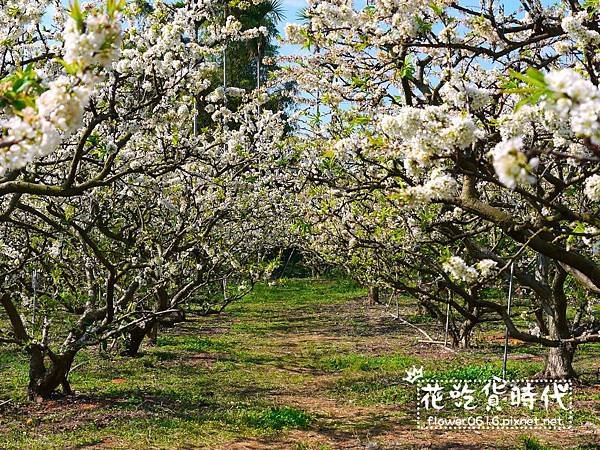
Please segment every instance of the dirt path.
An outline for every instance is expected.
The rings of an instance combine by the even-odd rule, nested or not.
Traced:
[[[598,415],[600,401],[577,402],[576,406],[589,407],[590,420],[573,430],[550,431],[508,430],[438,431],[418,430],[415,425],[414,403],[400,405],[375,403],[361,406],[351,399],[331,395],[331,388],[344,379],[344,373],[313,372],[311,380],[301,389],[283,395],[276,393],[270,396],[276,402],[301,408],[319,418],[309,430],[295,430],[273,438],[261,439],[243,439],[224,445],[222,449],[311,448],[353,449],[357,448],[386,449],[406,448],[441,449],[523,448],[523,438],[527,436],[558,448],[600,448],[600,426],[591,422],[592,414]],[[309,332],[282,332],[272,337],[281,348],[292,349],[310,342],[318,343],[321,348],[347,346],[351,352],[370,358],[376,358],[399,349],[422,361],[434,361],[443,366],[463,359],[465,352],[458,352],[419,342],[422,338],[413,328],[401,325],[391,319],[383,307],[365,307],[363,299],[355,299],[349,303],[315,311],[312,318],[303,317],[313,323]],[[512,357],[512,361],[525,360],[542,363],[543,358],[538,355],[516,353]],[[597,398],[598,386],[583,386],[578,388]],[[436,324],[427,324],[422,327],[434,337],[440,330]],[[310,370],[302,367],[297,368],[283,367],[282,371]],[[290,311],[287,318],[293,323],[294,312]],[[496,333],[491,335],[490,343],[494,341]],[[513,346],[521,345],[515,340]]]

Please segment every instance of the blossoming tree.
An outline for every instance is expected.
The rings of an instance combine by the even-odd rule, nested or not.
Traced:
[[[545,7],[540,1],[521,0],[512,11],[504,2],[490,0],[479,3],[447,0],[429,2],[376,0],[366,5],[344,0],[308,1],[305,24],[287,25],[288,41],[311,50],[309,56],[291,58],[282,77],[299,82],[298,128],[306,138],[291,143],[305,155],[305,178],[311,185],[302,192],[302,202],[313,201],[315,207],[302,220],[304,230],[315,229],[311,239],[319,252],[360,271],[372,281],[386,284],[436,306],[448,301],[448,290],[455,294],[454,309],[472,323],[501,319],[513,337],[549,347],[545,377],[573,377],[572,358],[577,345],[600,340],[596,299],[600,289],[600,268],[598,259],[600,162],[599,32],[597,28],[598,8],[595,2],[568,1]],[[525,311],[534,327],[525,327],[506,311],[506,301],[497,289],[504,286],[512,263],[516,284],[527,293]]]
[[[61,384],[66,393],[72,392],[67,378],[77,352],[89,345],[123,342],[125,353],[135,354],[144,335],[168,314],[178,313],[184,304],[196,303],[205,311],[219,308],[246,293],[253,283],[272,269],[273,248],[277,246],[283,217],[277,207],[284,199],[276,185],[282,174],[285,148],[277,145],[286,130],[281,115],[261,106],[269,100],[267,92],[247,92],[235,87],[215,89],[211,81],[225,44],[254,38],[263,31],[243,28],[233,17],[223,20],[221,1],[196,4],[109,5],[102,9],[72,7],[69,14],[57,9],[54,25],[66,22],[64,34],[25,25],[33,18],[24,18],[23,30],[36,34],[33,48],[14,47],[15,69],[7,79],[2,140],[5,159],[0,187],[2,241],[0,255],[1,287],[0,299],[9,328],[0,330],[0,340],[27,351],[30,361],[29,397],[49,398]],[[18,54],[37,62],[25,70]],[[235,109],[228,106],[232,95],[244,98]],[[202,123],[201,114],[208,114],[210,119]],[[111,61],[120,49],[120,58]]]

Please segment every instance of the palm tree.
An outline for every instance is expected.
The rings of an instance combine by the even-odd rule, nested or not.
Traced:
[[[277,24],[285,18],[283,6],[281,0],[270,0],[243,10],[231,11],[242,24],[244,29],[249,29],[263,27],[267,29],[268,33],[257,37],[244,43],[236,48],[231,49],[231,54],[236,57],[236,61],[247,61],[248,65],[245,70],[241,67],[245,81],[249,88],[253,88],[260,84],[260,80],[264,77],[262,61],[265,56],[274,56],[277,52],[277,48],[274,41],[278,35]],[[251,79],[252,83],[248,83]]]

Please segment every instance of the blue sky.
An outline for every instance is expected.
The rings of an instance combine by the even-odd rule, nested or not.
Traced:
[[[283,0],[282,4],[286,12],[286,18],[283,24],[280,24],[280,27],[282,30],[286,22],[296,22],[298,13],[302,8],[306,6],[306,0]]]
[[[283,23],[280,24],[280,28],[282,32],[286,22],[296,22],[298,12],[307,5],[306,0],[283,0],[282,3],[286,13],[286,18]],[[507,11],[513,10],[520,5],[520,0],[504,0],[503,3]],[[474,6],[479,5],[479,0],[469,0],[460,2],[465,5]],[[542,0],[542,5],[549,5],[556,2],[556,0]]]
[[[298,22],[298,14],[300,10],[306,6],[306,0],[283,0],[282,4],[285,11],[285,18],[279,25],[279,30],[282,37],[286,36],[285,35],[284,31],[286,23]],[[284,55],[293,54],[295,50],[293,46],[285,45],[280,49],[280,54]]]
[[[298,12],[307,5],[306,0],[283,0],[282,3],[285,13],[285,18],[279,25],[279,29],[282,36],[284,36],[284,31],[286,23],[298,22]],[[513,11],[520,6],[521,2],[518,0],[505,0],[501,2],[504,5],[506,12]],[[466,6],[477,6],[480,4],[480,0],[467,0],[460,3]],[[294,49],[290,46],[287,45],[282,47],[280,51],[282,55],[293,53]],[[558,0],[542,0],[542,4],[546,6],[557,3]],[[360,0],[360,3],[364,3],[364,0]],[[359,1],[355,1],[355,5],[359,3]]]

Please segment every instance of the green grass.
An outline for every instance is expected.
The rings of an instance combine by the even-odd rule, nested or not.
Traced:
[[[539,440],[534,437],[525,436],[521,438],[522,442],[522,450],[556,450],[556,447],[553,447],[541,444]]]
[[[438,378],[478,379],[500,374],[500,355],[496,347],[486,346],[465,352],[449,353],[441,359],[428,347],[423,353],[415,352],[415,331],[392,320],[365,315],[365,288],[346,280],[282,280],[274,286],[259,284],[247,298],[230,306],[223,315],[204,317],[190,315],[190,321],[161,333],[156,346],[144,348],[140,357],[101,356],[96,349],[86,349],[77,355],[70,382],[78,394],[74,402],[59,400],[50,405],[34,405],[24,401],[28,367],[26,356],[8,347],[0,347],[0,400],[13,398],[12,405],[0,410],[0,448],[70,448],[91,446],[110,448],[227,448],[231,443],[248,440],[273,448],[320,449],[343,448],[348,441],[369,442],[379,434],[395,436],[397,430],[414,428],[414,390],[402,380],[408,368],[423,365],[428,376]],[[540,358],[533,360],[509,360],[509,378],[526,378],[541,370]],[[581,361],[590,371],[600,355],[600,345],[582,346]],[[439,325],[424,316],[414,315],[415,309],[407,303],[414,316],[405,315],[434,334],[439,332]],[[576,422],[597,421],[595,411],[576,412]],[[516,434],[512,442],[518,449],[525,445]],[[578,394],[583,401],[595,398]]]
[[[2,383],[0,383],[0,402],[6,398],[13,398],[20,401],[24,400],[26,396],[24,386],[26,386],[28,381],[28,363],[26,355],[10,347],[0,347],[0,374],[2,377]]]
[[[495,376],[502,377],[502,365],[500,361],[492,363],[468,363],[447,369],[434,371],[430,378],[447,379],[474,380],[485,380],[490,379]],[[542,369],[542,364],[535,362],[521,362],[516,363],[511,361],[507,364],[506,377],[508,380],[517,379],[523,379],[532,377]]]
[[[353,371],[399,371],[406,369],[419,362],[416,358],[403,354],[396,354],[381,356],[375,356],[355,354],[350,354],[346,355],[340,355],[321,359],[317,365],[318,369],[334,372],[346,370]]]
[[[345,376],[337,382],[330,392],[339,398],[348,400],[354,403],[362,406],[379,405],[406,405],[414,401],[414,390],[406,387],[406,385],[397,374],[391,374],[388,376],[377,374],[367,377],[363,374],[356,374],[352,373]]]
[[[291,407],[273,407],[268,409],[258,411],[254,414],[246,416],[249,424],[256,428],[279,430],[287,428],[306,429],[312,421],[312,416],[301,410]]]

